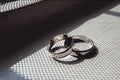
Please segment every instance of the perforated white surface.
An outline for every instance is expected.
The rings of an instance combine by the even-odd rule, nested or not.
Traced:
[[[0,12],[5,12],[16,9],[29,5],[35,3],[42,1],[43,0],[15,0],[17,1],[12,1],[4,4],[0,4]],[[9,0],[9,1],[10,1],[11,0]]]
[[[2,77],[1,76],[0,80],[8,80],[4,77],[9,77],[9,80],[52,80],[120,80],[120,5],[119,5],[114,8],[108,11],[104,12],[100,15],[95,18],[89,20],[75,29],[69,32],[70,35],[77,35],[79,34],[87,36],[91,39],[93,40],[99,51],[99,52],[96,57],[90,59],[86,59],[76,64],[68,64],[60,63],[52,59],[49,54],[46,48],[46,46],[29,56],[23,59],[17,63],[10,67],[11,71],[12,72],[8,73]],[[13,72],[17,74],[17,75],[12,75]],[[21,76],[22,77],[18,77],[18,75]],[[116,16],[115,12],[116,13],[118,14]],[[115,13],[114,14],[110,14],[112,13]],[[111,13],[109,14],[110,11]]]

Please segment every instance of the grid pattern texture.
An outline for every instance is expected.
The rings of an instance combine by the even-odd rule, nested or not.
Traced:
[[[117,14],[112,15],[107,12],[111,12],[110,11],[115,13],[115,12],[120,14],[120,5],[119,5],[114,8],[108,11],[107,11],[100,15],[95,18],[91,19],[75,29],[72,31],[68,33],[71,35],[78,35],[78,34],[87,36],[94,41],[95,44],[99,51],[98,55],[95,57],[90,59],[86,59],[79,63],[75,64],[67,65],[56,61],[51,58],[45,46],[44,48],[43,48],[39,50],[31,55],[27,57],[10,67],[11,70],[21,76],[26,80],[120,80],[120,16],[116,15]],[[8,73],[5,77],[8,76],[10,77],[12,73]],[[21,77],[16,77],[15,80],[19,80],[20,78]],[[5,78],[3,77],[2,76],[1,80],[5,80]]]
[[[34,3],[42,1],[43,0],[17,0],[15,1],[5,2],[7,3],[3,4],[1,2],[0,7],[0,12],[6,12],[11,10],[18,9],[18,8],[26,6]]]

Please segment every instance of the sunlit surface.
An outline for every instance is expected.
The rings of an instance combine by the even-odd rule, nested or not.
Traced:
[[[8,0],[11,2],[7,2],[4,4],[1,3],[0,6],[0,12],[4,12],[12,10],[17,9],[21,7],[23,7],[34,3],[42,1],[43,0],[20,0],[12,1]]]
[[[69,34],[74,35],[79,34],[87,36],[91,39],[93,40],[99,51],[98,55],[97,56],[90,59],[85,59],[82,61],[76,64],[67,65],[56,61],[51,58],[46,48],[47,47],[45,47],[41,49],[29,56],[23,59],[17,63],[12,66],[11,67],[10,69],[15,73],[20,76],[26,80],[116,80],[120,79],[120,15],[119,17],[114,14],[112,15],[108,13],[107,12],[107,11],[95,18],[93,18],[81,25],[77,28],[69,33]],[[120,5],[119,5],[114,8],[110,10],[116,12],[120,14]],[[6,77],[9,75],[11,75],[11,72],[4,76]],[[13,80],[18,80],[16,79],[10,79]],[[1,80],[6,80],[2,78]],[[15,76],[11,76],[11,77],[15,77],[16,75]]]

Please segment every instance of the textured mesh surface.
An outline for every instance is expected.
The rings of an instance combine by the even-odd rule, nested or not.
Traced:
[[[6,77],[9,77],[9,80],[52,80],[94,80],[119,80],[120,78],[120,5],[119,5],[114,8],[108,11],[107,11],[100,15],[95,18],[91,19],[75,29],[72,31],[68,33],[71,35],[77,35],[79,34],[87,36],[94,41],[95,44],[99,51],[99,52],[96,57],[90,59],[86,59],[76,64],[67,65],[67,64],[60,63],[52,59],[47,51],[46,47],[44,47],[31,55],[23,59],[17,63],[10,67],[11,71],[12,72],[7,73],[5,76],[0,78],[0,80],[6,80]],[[13,72],[17,74],[17,75],[13,74]],[[16,76],[18,75],[21,76],[21,77]]]
[[[16,0],[12,1],[8,0],[9,1],[5,2],[4,1],[0,3],[0,12],[4,12],[16,9],[22,7],[32,4],[38,2],[43,1],[41,0]],[[4,3],[3,4],[3,2],[4,2]]]

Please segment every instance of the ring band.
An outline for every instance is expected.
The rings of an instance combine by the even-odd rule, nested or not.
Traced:
[[[74,35],[76,36],[72,36],[72,37],[74,41],[73,51],[75,51],[79,52],[84,55],[84,54],[89,53],[92,49],[93,51],[94,46],[94,42],[92,40],[85,36],[79,35]],[[80,50],[77,46],[77,49],[75,44],[77,44],[78,43],[86,43],[89,48],[88,48],[84,50]]]
[[[55,58],[62,58],[67,56],[71,54],[73,45],[73,38],[71,36],[65,35],[59,35],[55,37],[51,40],[50,39],[50,43],[48,45],[48,50],[54,59]],[[55,47],[54,49],[53,46],[58,42],[63,40],[65,40],[65,42],[66,42],[70,45],[65,46],[67,45],[62,46],[66,48],[66,50],[58,53],[55,53],[55,50],[58,48]],[[65,44],[65,43],[64,42],[64,44]],[[60,47],[59,46],[59,48],[60,48]]]

